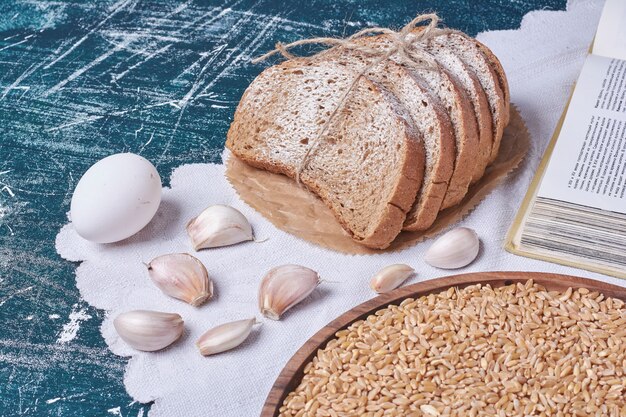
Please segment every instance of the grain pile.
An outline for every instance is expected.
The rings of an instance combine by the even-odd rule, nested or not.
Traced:
[[[555,292],[529,281],[525,285],[519,284],[499,288],[477,285],[403,301],[399,306],[389,306],[339,332],[306,367],[303,381],[285,400],[279,416],[499,416],[626,416],[626,307],[623,301],[583,289]]]

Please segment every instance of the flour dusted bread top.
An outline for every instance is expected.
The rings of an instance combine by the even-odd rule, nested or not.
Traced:
[[[421,183],[424,169],[423,155],[416,144],[419,139],[405,108],[384,88],[363,77],[358,80],[347,100],[335,116],[330,118],[357,75],[353,70],[335,63],[304,60],[293,60],[267,69],[253,81],[242,97],[227,137],[227,146],[235,155],[254,166],[295,178],[300,170],[300,182],[319,196],[334,212],[339,221],[355,240],[369,247],[386,248],[400,231]]]

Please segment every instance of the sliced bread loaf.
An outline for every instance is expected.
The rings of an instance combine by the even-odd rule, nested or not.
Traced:
[[[466,170],[467,176],[467,182],[459,184],[454,188],[450,186],[442,205],[442,209],[458,204],[466,194],[472,178],[480,177],[489,162],[493,140],[492,119],[486,95],[478,79],[468,65],[443,42],[438,37],[430,40],[427,47],[428,51],[433,54],[439,64],[455,78],[465,91],[471,102],[478,126],[479,140],[476,159],[467,166],[462,165],[454,168],[458,170]]]
[[[493,143],[491,150],[489,161],[493,161],[497,156],[505,125],[505,117],[506,109],[504,95],[499,83],[497,75],[490,65],[488,60],[472,39],[465,34],[457,33],[451,33],[437,38],[443,42],[462,59],[465,64],[471,69],[478,79],[485,92],[489,105],[492,117]],[[473,182],[478,181],[482,175],[473,177]]]
[[[243,95],[228,133],[226,145],[235,155],[251,165],[295,178],[299,175],[301,183],[319,196],[334,212],[339,222],[355,241],[373,248],[385,248],[397,236],[414,201],[424,173],[424,156],[415,142],[419,139],[405,108],[383,87],[364,77],[360,78],[336,115],[331,117],[356,77],[355,71],[336,63],[296,59],[268,68],[254,80]]]
[[[425,166],[423,182],[412,207],[408,213],[403,230],[426,230],[435,220],[447,189],[448,183],[452,174],[456,154],[452,128],[449,117],[438,98],[430,93],[427,85],[414,73],[392,61],[386,60],[371,69],[366,75],[370,79],[388,89],[407,110],[418,132],[423,140],[422,146],[425,150]],[[333,50],[321,55],[320,59],[329,60],[360,72],[378,58],[352,49],[334,48]],[[357,41],[367,44],[367,37]]]

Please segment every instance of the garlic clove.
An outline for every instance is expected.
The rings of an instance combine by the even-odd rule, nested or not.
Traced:
[[[403,264],[393,264],[395,265],[390,265],[382,269],[371,279],[370,286],[372,289],[378,293],[386,293],[398,287],[415,272],[414,269],[407,265]]]
[[[468,265],[477,257],[480,245],[478,236],[474,230],[463,227],[459,227],[446,233],[435,241],[427,251],[424,257],[425,261],[432,266],[443,269],[454,269],[463,267]]]
[[[158,288],[165,294],[186,302],[196,307],[212,297],[213,293],[213,284],[209,277],[206,269],[199,259],[185,253],[175,253],[160,256],[152,260],[148,265],[149,276]]]
[[[252,318],[223,324],[209,330],[205,333],[197,340],[196,345],[203,356],[211,355],[223,352],[234,348],[240,345],[249,335],[252,329],[253,325],[257,323],[255,318]]]
[[[253,235],[251,226],[245,216],[237,210],[232,207],[224,205],[214,205],[207,208],[195,218],[190,221],[187,226],[187,232],[190,237],[195,250],[232,245],[238,243],[245,241],[253,240]]]
[[[145,310],[135,310],[122,313],[115,318],[113,323],[116,330],[120,337],[129,345],[137,350],[146,351],[156,351],[164,348],[170,345],[174,342],[182,335],[184,327],[184,323],[181,316],[177,314]]]
[[[282,314],[311,294],[320,282],[319,275],[314,271],[308,268],[297,265],[288,264],[282,266],[276,267],[269,271],[262,280],[260,285],[258,298],[260,311],[264,316],[273,320],[279,320]]]

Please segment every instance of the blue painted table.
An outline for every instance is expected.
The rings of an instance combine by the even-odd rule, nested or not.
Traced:
[[[277,40],[291,41],[305,37],[349,34],[368,25],[400,27],[418,12],[437,10],[448,25],[472,34],[489,29],[517,28],[524,13],[537,8],[563,9],[566,0],[396,0],[384,2],[372,0],[315,0],[303,1],[237,0],[196,1],[132,0],[85,2],[77,0],[1,0],[0,5],[0,416],[28,415],[89,416],[103,415],[142,416],[149,406],[133,403],[123,388],[124,359],[110,354],[98,330],[104,313],[91,308],[81,301],[74,283],[74,265],[59,258],[54,249],[54,237],[65,221],[73,188],[83,172],[98,159],[116,152],[138,152],[154,162],[166,183],[172,168],[190,162],[218,162],[229,123],[241,93],[262,67],[249,64],[249,59],[271,48]]]

